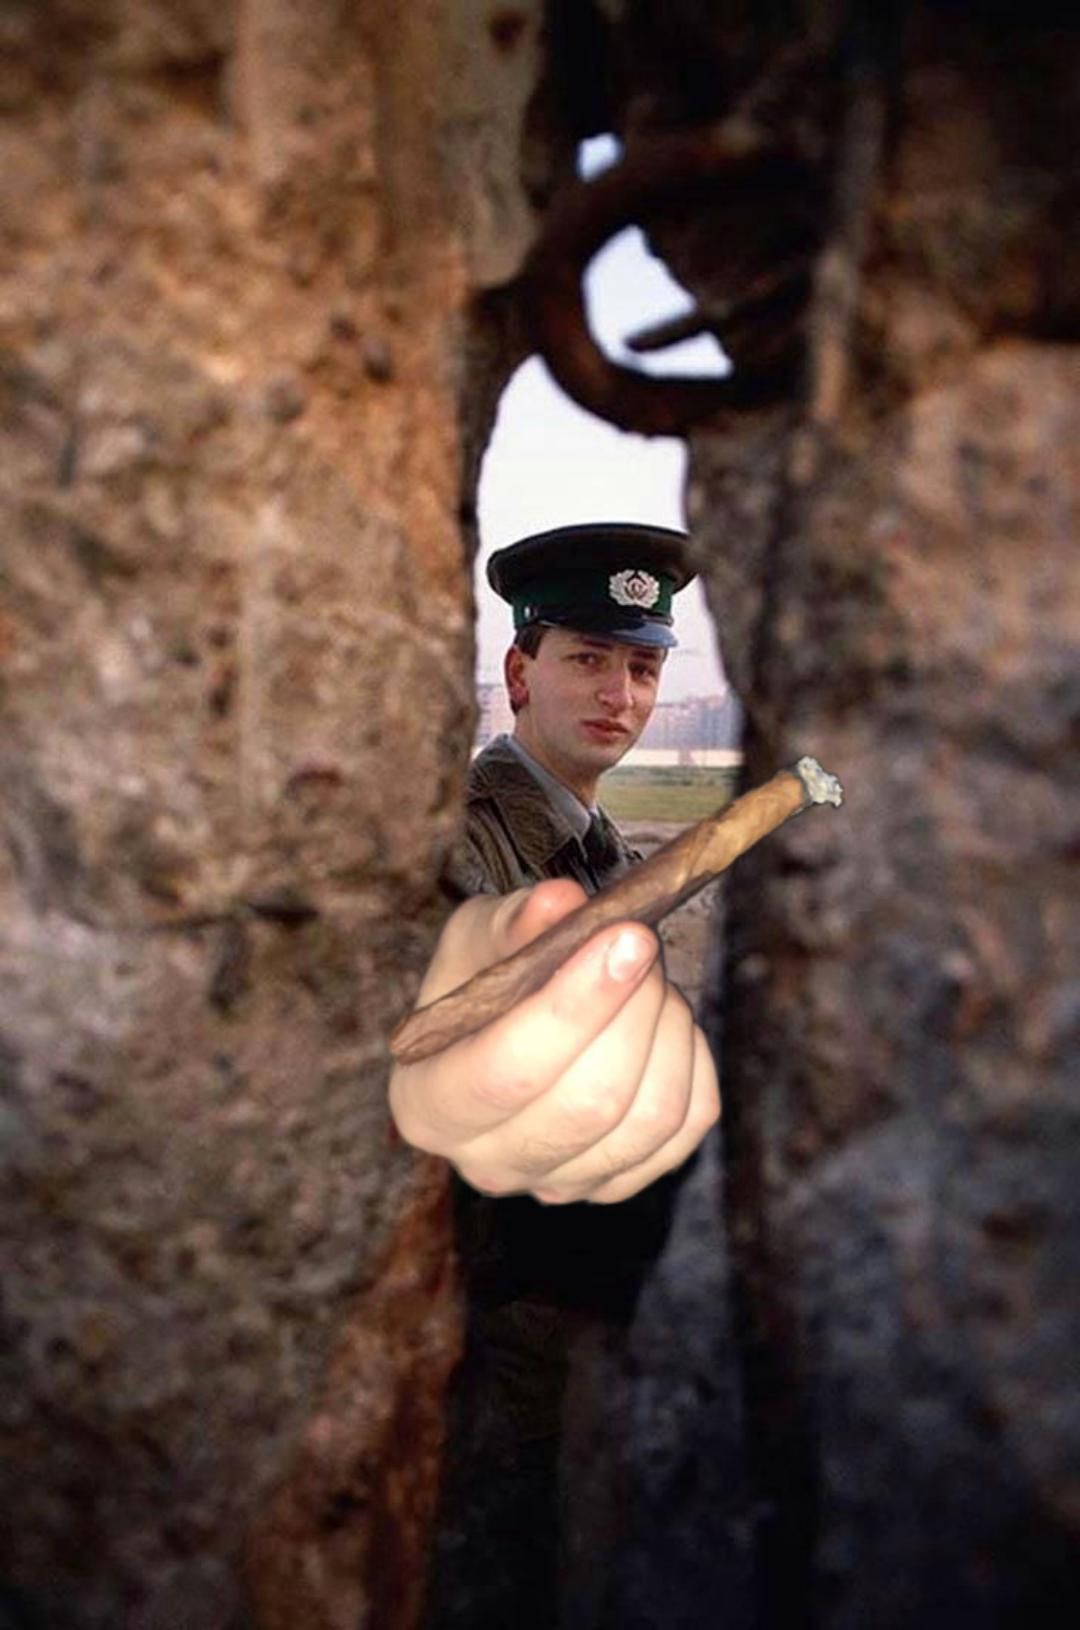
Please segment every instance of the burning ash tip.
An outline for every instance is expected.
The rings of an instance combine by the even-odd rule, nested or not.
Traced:
[[[794,772],[802,783],[809,803],[839,806],[843,803],[843,790],[839,779],[825,771],[817,760],[811,756],[803,756],[794,767]]]

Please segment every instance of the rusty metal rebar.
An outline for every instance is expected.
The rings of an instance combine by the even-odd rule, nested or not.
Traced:
[[[699,422],[725,411],[742,412],[786,398],[797,384],[798,362],[788,352],[767,368],[734,372],[724,377],[648,376],[605,357],[589,329],[582,285],[586,267],[603,245],[626,226],[639,225],[718,194],[725,187],[753,185],[765,195],[784,195],[806,175],[806,164],[790,151],[768,149],[753,141],[736,142],[713,128],[647,139],[597,178],[571,186],[555,202],[523,272],[526,324],[535,348],[566,393],[580,405],[622,429],[650,435],[680,435]],[[716,331],[709,314],[675,319],[677,333]],[[731,316],[739,321],[738,303]]]

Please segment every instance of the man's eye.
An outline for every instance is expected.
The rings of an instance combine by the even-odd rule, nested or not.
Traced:
[[[657,670],[648,665],[641,665],[633,667],[632,671],[633,677],[640,682],[656,683],[658,678]]]
[[[582,666],[593,668],[597,663],[599,659],[597,653],[589,652],[580,652],[573,655],[571,660]]]

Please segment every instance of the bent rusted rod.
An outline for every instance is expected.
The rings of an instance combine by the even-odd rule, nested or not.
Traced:
[[[484,970],[453,992],[407,1017],[391,1035],[390,1047],[398,1062],[409,1064],[425,1059],[484,1027],[540,988],[562,964],[599,930],[617,921],[636,920],[653,926],[721,873],[753,845],[809,804],[842,803],[841,784],[809,756],[683,833],[512,956]]]
[[[647,435],[679,435],[721,411],[741,412],[790,398],[801,374],[795,363],[748,374],[739,366],[723,377],[644,375],[608,358],[592,337],[582,280],[589,263],[608,240],[629,224],[645,225],[658,212],[692,204],[726,186],[753,184],[764,198],[806,183],[807,165],[793,151],[764,149],[752,140],[739,144],[712,127],[641,140],[616,164],[593,179],[572,185],[554,201],[522,273],[525,321],[533,345],[562,389],[579,405],[620,428]]]

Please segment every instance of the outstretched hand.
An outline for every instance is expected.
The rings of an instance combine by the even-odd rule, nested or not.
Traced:
[[[472,1187],[494,1195],[528,1192],[546,1203],[622,1201],[685,1161],[720,1115],[716,1067],[687,1002],[664,976],[655,933],[630,921],[605,928],[559,969],[539,991],[478,1032],[420,1063],[395,1066],[390,1079],[390,1107],[400,1133],[412,1146],[446,1157]],[[419,994],[419,1004],[433,1002],[490,964],[515,952],[584,901],[584,891],[571,880],[553,880],[507,896],[479,896],[463,904],[447,922]]]

